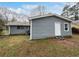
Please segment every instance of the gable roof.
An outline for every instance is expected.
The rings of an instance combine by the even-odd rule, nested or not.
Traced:
[[[60,18],[66,21],[72,22],[71,21],[71,20],[62,16],[56,14],[52,14],[51,13],[47,14],[38,16],[31,17],[28,19],[32,20],[40,18],[48,17],[52,16]]]
[[[13,26],[11,25],[18,26],[30,26],[29,22],[23,23],[25,22],[8,22],[8,23],[4,25],[9,26]]]

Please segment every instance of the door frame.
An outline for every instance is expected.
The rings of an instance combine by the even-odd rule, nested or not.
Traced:
[[[55,36],[61,36],[61,23],[59,22],[55,22],[55,26],[54,24],[55,28]]]

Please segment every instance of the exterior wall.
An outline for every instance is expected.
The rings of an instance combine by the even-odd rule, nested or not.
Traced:
[[[31,25],[30,29],[32,30],[31,33],[32,31],[31,35],[30,33],[31,39],[37,39],[49,37],[54,37],[55,35],[55,22],[60,22],[61,24],[61,35],[63,36],[67,36],[72,35],[71,27],[71,23],[68,22],[64,20],[59,19],[61,18],[53,17],[44,17],[46,18],[41,18],[37,20],[38,19],[30,21],[32,22]],[[64,23],[68,23],[69,25],[69,31],[64,31]]]
[[[17,29],[17,26],[10,26],[10,34],[26,34],[29,29],[29,26],[24,26],[24,29]],[[23,26],[22,25],[22,27],[23,27]]]

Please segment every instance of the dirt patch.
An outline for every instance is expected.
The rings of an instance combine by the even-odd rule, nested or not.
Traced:
[[[79,47],[79,41],[69,40],[66,41],[73,42],[75,47]]]
[[[71,47],[78,48],[79,46],[79,42],[71,40],[67,40],[69,39],[65,40],[56,40],[57,43],[65,46],[66,47],[70,47],[73,48]]]
[[[58,40],[57,43],[61,44],[67,47],[74,47],[74,45],[75,43],[70,41],[64,40]]]
[[[55,39],[51,39],[49,40],[50,44],[55,44],[62,45],[66,47],[73,47],[74,43],[70,41],[64,40]]]

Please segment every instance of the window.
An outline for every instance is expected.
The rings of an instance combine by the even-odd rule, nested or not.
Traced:
[[[25,28],[21,26],[17,26],[17,29],[23,29]]]
[[[69,31],[69,25],[70,24],[66,23],[64,25],[64,31]]]

